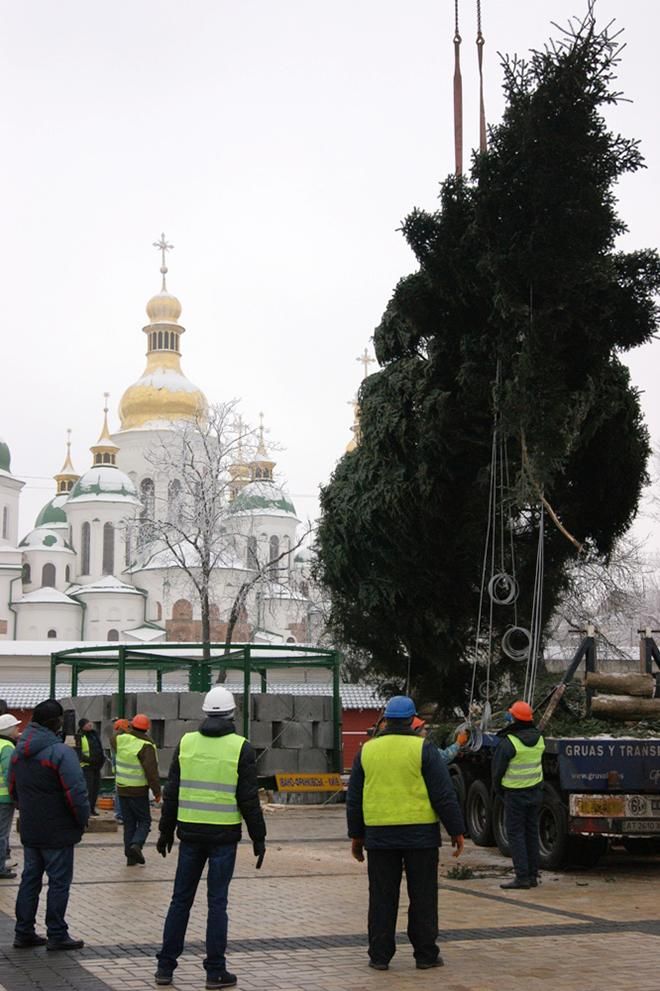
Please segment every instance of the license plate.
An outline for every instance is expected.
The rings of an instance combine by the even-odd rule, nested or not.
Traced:
[[[570,814],[581,817],[611,817],[624,815],[626,810],[624,796],[571,795],[569,800]]]
[[[648,833],[660,833],[660,820],[649,820],[645,821],[639,820],[623,820],[621,825],[623,833],[629,832]]]

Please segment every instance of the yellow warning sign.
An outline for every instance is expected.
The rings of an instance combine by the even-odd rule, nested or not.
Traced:
[[[308,792],[329,791],[333,792],[341,790],[343,786],[341,775],[337,773],[275,773],[276,791],[289,792]]]

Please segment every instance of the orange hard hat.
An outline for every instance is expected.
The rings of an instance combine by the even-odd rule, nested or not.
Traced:
[[[417,716],[415,716],[412,721],[411,726],[412,730],[416,732],[421,729],[425,726],[425,720]]]
[[[131,724],[133,728],[142,731],[149,731],[151,724],[149,717],[142,713],[138,713],[132,718]]]
[[[120,718],[115,721],[113,729],[116,731],[127,731],[129,728],[129,720],[122,718]]]
[[[534,718],[533,709],[526,701],[518,700],[510,707],[508,711],[516,720],[524,722],[532,722]]]

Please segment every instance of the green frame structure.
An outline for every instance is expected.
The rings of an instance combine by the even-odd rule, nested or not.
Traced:
[[[58,667],[66,666],[71,668],[70,694],[77,697],[80,674],[86,671],[118,670],[118,717],[125,716],[126,673],[139,670],[156,671],[156,691],[162,691],[162,675],[182,671],[188,672],[188,691],[208,691],[212,685],[213,673],[220,670],[242,672],[244,697],[250,697],[253,673],[260,674],[260,692],[267,693],[269,669],[305,667],[330,669],[332,674],[333,720],[333,771],[341,772],[341,705],[339,687],[342,652],[326,648],[288,644],[272,645],[211,643],[205,646],[199,643],[166,643],[157,645],[125,644],[111,644],[92,647],[78,647],[52,653],[50,671],[50,694],[55,697]],[[243,735],[249,738],[250,720],[250,705],[243,705]]]

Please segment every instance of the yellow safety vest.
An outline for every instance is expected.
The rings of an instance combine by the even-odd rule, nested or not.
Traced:
[[[431,804],[421,768],[424,739],[415,735],[385,734],[369,741],[362,747],[361,762],[365,777],[363,791],[363,815],[366,826],[407,825],[437,822],[438,818]]]
[[[220,737],[206,736],[196,731],[184,735],[181,740],[179,750],[180,779],[178,803],[178,820],[182,822],[222,825],[236,825],[242,823],[236,800],[236,791],[238,779],[238,763],[245,738],[233,732]]]
[[[533,787],[543,782],[542,759],[545,748],[545,743],[542,735],[534,746],[527,746],[515,735],[511,734],[507,737],[515,749],[515,754],[510,760],[506,771],[501,782],[502,786],[509,789],[520,789]]]
[[[10,798],[7,779],[5,778],[4,774],[0,773],[0,803],[7,804],[10,802]],[[1,751],[8,747],[14,748],[14,744],[10,741],[0,737],[0,751]]]
[[[90,747],[89,742],[85,734],[81,733],[80,741],[81,751],[81,755],[80,760],[81,766],[86,766],[90,764]]]
[[[117,737],[116,770],[116,776],[115,780],[118,787],[146,787],[148,782],[138,755],[145,745],[156,747],[152,742],[136,737],[129,733],[124,733]]]

